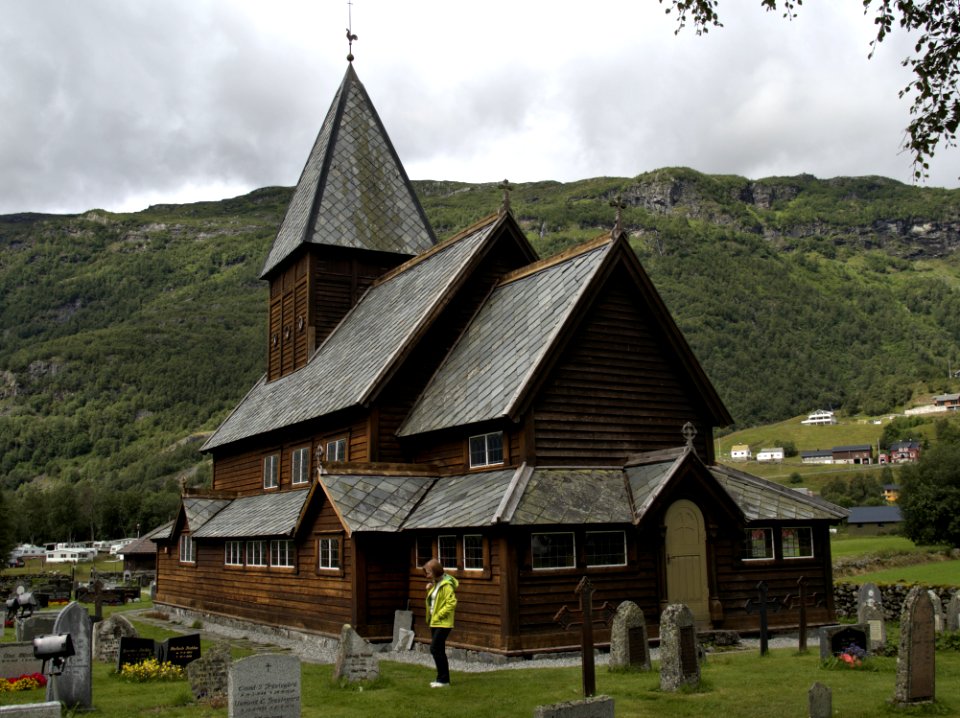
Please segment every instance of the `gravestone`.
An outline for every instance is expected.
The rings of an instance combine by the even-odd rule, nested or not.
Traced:
[[[860,623],[868,626],[868,632],[869,646],[871,650],[876,649],[885,645],[887,640],[885,620],[882,608],[875,606],[865,606],[859,611]]]
[[[851,624],[847,625],[833,625],[821,627],[819,634],[820,654],[821,660],[826,660],[838,655],[851,645],[855,645],[863,649],[869,656],[869,627],[865,624]]]
[[[233,663],[229,670],[228,681],[228,718],[300,718],[301,690],[301,671],[299,658],[291,655],[263,654],[249,657]]]
[[[46,689],[46,700],[62,702],[67,708],[92,709],[92,654],[91,621],[86,609],[76,602],[71,602],[59,613],[52,632],[56,634],[70,633],[75,652],[74,656],[67,658],[61,674],[50,676]]]
[[[415,631],[411,629],[400,628],[399,635],[392,647],[393,652],[402,652],[411,650],[415,639]]]
[[[396,610],[395,615],[393,630],[392,650],[396,651],[400,650],[404,650],[400,645],[406,643],[407,633],[411,631],[413,626],[413,612],[406,610]]]
[[[0,643],[0,679],[9,678],[18,678],[22,675],[38,673],[42,670],[42,660],[34,657],[32,642]]]
[[[184,667],[201,656],[200,634],[190,634],[168,638],[158,647],[158,659],[162,662],[168,662],[176,666]]]
[[[675,691],[680,687],[685,685],[698,686],[700,681],[700,667],[695,624],[693,614],[685,604],[671,604],[662,612],[660,622],[660,686],[663,691]]]
[[[866,623],[862,613],[863,610],[868,607],[877,608],[881,611],[881,616],[884,609],[882,595],[878,587],[873,582],[865,582],[859,587],[857,608],[858,614],[858,623]]]
[[[61,718],[61,705],[57,702],[44,702],[39,703],[16,705],[0,706],[0,718]]]
[[[122,614],[113,614],[108,618],[96,624],[93,631],[92,647],[94,660],[104,662],[117,664],[120,642],[123,637],[137,637],[137,632],[132,623]]]
[[[934,629],[937,634],[944,632],[945,628],[945,624],[943,606],[938,594],[932,590],[928,590],[928,594],[931,600],[934,612]]]
[[[904,602],[901,616],[899,653],[897,661],[896,682],[894,702],[901,705],[933,701],[935,697],[935,649],[934,604],[928,592],[916,586],[910,590]]]
[[[375,680],[379,677],[379,665],[370,644],[352,629],[349,624],[345,624],[341,631],[333,673],[334,680],[345,680],[350,683]]]
[[[614,718],[614,699],[607,696],[596,696],[580,700],[550,705],[537,706],[534,711],[534,718]]]
[[[120,672],[125,665],[134,665],[149,659],[156,659],[158,655],[158,648],[156,642],[152,639],[129,636],[120,636],[118,647],[116,670]]]
[[[610,638],[610,652],[608,666],[610,670],[633,668],[646,671],[651,669],[647,630],[643,613],[637,604],[631,601],[624,601],[618,607],[612,623]]]
[[[48,635],[54,633],[54,624],[60,612],[54,611],[36,613],[26,618],[18,618],[15,622],[15,636],[17,641],[31,641],[35,638],[42,635]]]
[[[155,601],[157,594],[157,585],[156,581],[151,581],[149,588],[149,596],[151,601]]]
[[[230,643],[220,641],[211,646],[205,654],[187,665],[186,672],[192,692],[197,701],[216,701],[227,696],[231,661]]]
[[[946,626],[948,631],[956,631],[960,630],[960,592],[954,592],[948,602],[946,609]]]
[[[808,706],[809,718],[832,718],[832,692],[830,688],[816,681],[809,690],[808,695]]]

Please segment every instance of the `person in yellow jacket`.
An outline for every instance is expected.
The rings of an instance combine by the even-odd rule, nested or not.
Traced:
[[[449,667],[445,649],[446,640],[454,625],[455,608],[457,603],[455,592],[458,585],[457,579],[445,573],[441,564],[437,559],[432,559],[423,566],[425,575],[428,579],[426,601],[426,612],[427,622],[431,630],[431,646],[430,650],[436,664],[437,674],[436,680],[430,683],[431,688],[448,687],[450,682]]]

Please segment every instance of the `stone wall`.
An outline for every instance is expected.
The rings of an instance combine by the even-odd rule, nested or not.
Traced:
[[[899,621],[904,600],[914,584],[895,583],[897,584],[877,584],[881,594],[885,621]],[[838,619],[849,618],[857,619],[857,610],[858,592],[861,584],[847,581],[839,581],[834,583],[834,594],[836,610]],[[923,588],[935,591],[945,607],[954,592],[959,589],[952,586],[931,586]]]

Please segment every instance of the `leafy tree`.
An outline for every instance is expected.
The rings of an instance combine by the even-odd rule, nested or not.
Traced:
[[[11,509],[4,491],[0,490],[0,558],[3,562],[0,567],[5,566],[7,558],[14,545],[14,541],[11,518],[12,514]]]
[[[960,443],[941,443],[925,452],[918,463],[903,465],[901,476],[899,503],[904,521],[903,532],[909,538],[919,544],[947,543],[955,547],[960,546]]]
[[[960,93],[957,86],[960,75],[960,5],[954,0],[862,0],[865,13],[873,12],[877,33],[871,44],[870,56],[897,26],[906,33],[915,33],[916,40],[913,52],[901,62],[913,71],[913,78],[899,93],[900,97],[910,97],[912,102],[910,109],[912,119],[906,130],[905,148],[913,155],[915,178],[925,177],[932,158],[941,142],[948,146],[955,145],[957,128],[960,123]],[[698,34],[707,33],[710,27],[722,27],[717,10],[720,0],[669,0],[667,12],[676,11],[679,23],[678,32],[690,21]],[[804,0],[759,0],[768,11],[782,9],[784,17],[792,18]]]

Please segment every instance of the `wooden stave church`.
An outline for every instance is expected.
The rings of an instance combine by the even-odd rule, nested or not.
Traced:
[[[421,563],[437,554],[460,582],[453,646],[511,656],[577,647],[578,638],[553,620],[558,608],[576,603],[575,587],[587,575],[595,588],[595,602],[633,600],[643,609],[655,637],[660,610],[676,600],[690,604],[700,628],[756,630],[759,618],[747,608],[762,580],[785,607],[768,618],[772,627],[799,623],[798,580],[805,580],[810,626],[835,621],[828,527],[845,518],[846,510],[714,462],[712,429],[733,422],[620,229],[554,257],[539,260],[510,211],[508,192],[498,213],[438,244],[380,118],[350,63],[315,142],[262,273],[270,288],[267,372],[204,445],[214,462],[212,490],[184,494],[177,518],[158,541],[157,604],[213,618],[237,619],[332,637],[347,623],[371,641],[391,641],[395,610],[413,609],[417,639],[430,640],[423,614]],[[608,641],[606,629],[597,629],[596,641]]]

